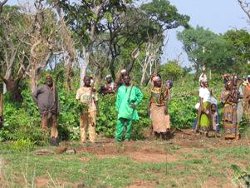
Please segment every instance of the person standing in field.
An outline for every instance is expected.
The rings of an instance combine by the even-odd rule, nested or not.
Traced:
[[[79,88],[77,91],[76,95],[76,99],[79,100],[81,106],[82,106],[81,110],[80,119],[80,133],[81,143],[85,143],[87,139],[87,132],[88,130],[88,135],[90,142],[94,143],[96,139],[96,124],[97,106],[97,102],[98,100],[97,95],[95,90],[91,84],[91,78],[85,75],[84,80],[84,86]]]
[[[240,137],[237,118],[237,105],[239,97],[239,93],[235,84],[235,80],[234,76],[226,76],[228,77],[224,77],[225,85],[225,87],[221,95],[221,101],[223,104],[223,117],[222,117],[225,134],[225,139],[239,139]]]
[[[132,121],[140,119],[139,118],[136,108],[141,102],[143,97],[143,95],[139,88],[131,84],[131,80],[129,75],[124,75],[123,80],[124,84],[120,86],[117,93],[116,104],[116,108],[118,112],[118,118],[116,127],[115,140],[119,142],[123,141],[125,139],[125,141],[129,141],[131,139]],[[122,137],[125,131],[125,138]]]
[[[168,111],[168,102],[170,98],[170,90],[172,86],[172,82],[169,80],[167,81],[166,86],[162,84],[162,80],[161,80],[160,76],[154,76],[152,79],[153,83],[153,87],[151,90],[151,95],[148,109],[150,110],[150,117],[152,121],[152,124],[153,132],[156,138],[160,138],[165,139],[169,136],[170,136],[170,117]]]
[[[111,75],[108,75],[105,77],[106,83],[103,87],[102,85],[99,92],[101,92],[99,93],[103,95],[110,94],[115,94],[116,90],[117,90],[117,86],[115,82],[112,81],[112,79]]]
[[[53,81],[52,76],[48,75],[47,74],[45,84],[39,87],[35,90],[33,94],[33,98],[36,103],[37,104],[42,118],[41,122],[41,126],[43,130],[48,130],[48,124],[51,124],[51,132],[50,139],[51,145],[58,146],[59,144],[58,135],[57,124],[57,120],[59,112],[58,104],[58,94],[56,89],[55,84]]]
[[[196,128],[195,130],[201,133],[204,133],[207,137],[209,132],[209,131],[211,128],[211,123],[212,125],[211,118],[211,105],[210,98],[211,100],[211,95],[210,91],[208,87],[208,83],[205,79],[200,81],[199,98],[199,100],[198,115]]]

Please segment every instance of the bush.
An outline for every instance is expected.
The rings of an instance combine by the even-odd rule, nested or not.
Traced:
[[[31,99],[24,94],[25,97],[22,105],[10,102],[10,101],[7,94],[5,97],[4,114],[4,118],[5,120],[4,125],[1,131],[0,132],[0,140],[4,141],[7,140],[15,141],[20,140],[28,140],[37,144],[41,144],[44,140],[44,135],[41,130],[40,127],[40,121],[39,114],[35,108],[34,104],[27,102]]]

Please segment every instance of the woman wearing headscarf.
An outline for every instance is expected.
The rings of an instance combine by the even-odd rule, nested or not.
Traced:
[[[151,90],[151,95],[149,105],[150,113],[150,117],[152,121],[152,125],[154,134],[157,138],[161,137],[162,139],[166,139],[168,135],[169,137],[170,131],[170,117],[168,111],[168,107],[167,105],[170,98],[170,90],[172,86],[172,82],[170,81],[167,82],[166,86],[162,84],[162,81],[159,75],[152,76],[152,80],[153,86]]]
[[[223,104],[223,115],[222,117],[224,130],[225,132],[225,139],[239,139],[240,137],[240,135],[238,131],[237,116],[237,106],[239,93],[238,93],[237,89],[234,84],[234,79],[232,76],[230,79],[226,81],[224,90],[222,92],[221,97],[221,101]]]
[[[198,126],[196,126],[196,131],[198,131],[202,133],[205,133],[206,136],[208,136],[208,133],[211,128],[211,95],[210,91],[208,87],[208,82],[205,80],[201,80],[200,82],[199,97],[200,103],[198,113],[198,120],[197,122]]]

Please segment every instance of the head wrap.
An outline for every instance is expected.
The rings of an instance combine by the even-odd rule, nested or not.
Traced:
[[[167,80],[166,83],[167,86],[169,83],[169,87],[172,88],[173,86],[173,81],[171,80]]]
[[[127,72],[126,69],[122,69],[121,72],[122,74]]]
[[[49,74],[47,74],[45,78],[48,79],[52,79],[52,76]]]
[[[158,76],[154,76],[152,79],[154,82],[159,81],[162,79]]]
[[[106,79],[111,78],[111,75],[109,74],[104,78]]]

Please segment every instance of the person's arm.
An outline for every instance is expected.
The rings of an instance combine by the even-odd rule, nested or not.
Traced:
[[[81,94],[80,93],[80,89],[78,89],[76,93],[76,100],[80,100]]]
[[[38,89],[37,87],[33,93],[32,92],[32,97],[36,104],[38,104],[38,95],[41,93],[42,87],[38,87]]]
[[[143,95],[140,89],[136,87],[135,88],[136,92],[135,90],[136,94],[135,92],[136,98],[134,104],[136,106],[138,106],[141,102],[143,98]]]

